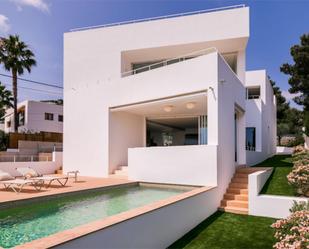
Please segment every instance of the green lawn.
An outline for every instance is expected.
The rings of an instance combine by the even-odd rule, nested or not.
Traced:
[[[270,225],[275,222],[275,219],[270,218],[233,214],[220,212],[218,211],[200,224],[169,247],[169,248],[206,249],[271,249],[275,241],[273,236],[274,232]]]
[[[276,155],[268,159],[257,165],[254,166],[259,167],[274,167],[274,169],[271,175],[261,191],[261,194],[278,195],[290,196],[294,196],[297,194],[296,193],[292,186],[289,185],[287,180],[287,176],[292,169],[293,166],[292,161],[292,157],[289,155]]]

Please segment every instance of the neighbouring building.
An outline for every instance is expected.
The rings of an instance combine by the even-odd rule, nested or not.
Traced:
[[[18,132],[25,133],[51,132],[54,133],[63,133],[63,106],[50,102],[43,102],[28,100],[18,103],[18,117],[19,123]],[[12,107],[6,111],[6,114],[4,120],[3,128],[6,133],[14,132],[14,113]]]
[[[79,170],[82,175],[106,177],[127,165],[128,179],[149,182],[217,186],[215,199],[219,203],[238,165],[253,164],[269,157],[275,153],[276,121],[276,103],[265,71],[246,72],[246,49],[249,36],[249,7],[240,7],[210,12],[205,12],[147,21],[142,21],[76,30],[64,34],[64,111],[66,118],[64,125],[64,171]]]

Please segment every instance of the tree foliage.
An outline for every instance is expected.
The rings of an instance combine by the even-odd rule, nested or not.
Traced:
[[[281,66],[280,70],[284,73],[291,76],[288,81],[291,86],[289,90],[290,93],[296,93],[300,95],[294,97],[294,101],[298,104],[304,106],[304,111],[309,111],[309,34],[305,34],[300,37],[300,44],[292,46],[290,50],[290,53],[293,59],[294,64],[290,64],[286,63]]]
[[[283,96],[281,91],[274,81],[269,78],[269,80],[273,88],[274,93],[276,97],[277,105],[277,133],[279,144],[280,145],[281,138],[285,135],[289,134],[293,134],[297,137],[301,137],[302,130],[304,117],[303,116],[303,112],[295,108],[291,108],[285,97]]]
[[[5,86],[0,83],[0,122],[3,121],[4,116],[5,114],[5,110],[10,107],[13,107],[13,99],[11,91],[7,90]]]
[[[17,103],[17,76],[23,74],[25,70],[30,73],[32,67],[36,65],[36,61],[34,57],[34,53],[29,49],[28,45],[21,41],[18,35],[11,35],[6,38],[1,38],[0,53],[0,64],[3,64],[5,70],[10,71],[12,75],[12,79],[14,103],[13,108],[14,106],[14,130],[17,131],[18,126]]]
[[[292,64],[286,63],[281,66],[280,70],[284,73],[290,76],[288,81],[290,85],[289,93],[290,92],[298,95],[292,99],[298,104],[304,106],[304,111],[302,121],[303,119],[303,126],[305,127],[305,131],[306,135],[309,135],[309,34],[303,34],[300,38],[300,44],[295,45],[291,47],[290,52],[294,63]]]
[[[274,93],[276,97],[277,105],[277,122],[280,123],[286,118],[287,114],[288,113],[286,113],[289,108],[289,103],[286,102],[286,98],[282,95],[282,93],[280,89],[276,84],[275,81],[274,81],[269,78],[269,80],[273,88]]]

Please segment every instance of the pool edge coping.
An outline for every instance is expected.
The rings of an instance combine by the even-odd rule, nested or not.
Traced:
[[[203,186],[168,198],[161,200],[136,208],[114,215],[88,223],[69,229],[41,238],[13,247],[16,249],[51,248],[88,235],[104,229],[111,226],[121,223],[153,211],[173,204],[183,200],[197,195],[208,191],[212,189],[216,188],[216,186]]]

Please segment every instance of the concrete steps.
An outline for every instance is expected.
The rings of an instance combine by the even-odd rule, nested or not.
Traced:
[[[63,173],[63,168],[61,166],[59,169],[55,171],[55,174],[59,174],[62,175]]]
[[[256,171],[256,169],[249,168],[243,167],[239,167],[236,171],[230,183],[219,208],[219,210],[221,210],[227,212],[238,214],[248,214],[248,175]]]
[[[244,208],[248,208],[248,201],[234,200],[225,200],[225,199],[221,201],[221,205],[222,207],[226,207],[239,208],[237,207]]]
[[[125,179],[129,178],[128,177],[128,166],[120,166],[119,168],[114,171],[114,173],[109,175],[110,178]]]
[[[220,207],[219,210],[222,211],[231,213],[238,214],[248,215],[248,209],[246,208],[241,208],[237,207],[239,208],[225,207]]]
[[[235,194],[227,193],[224,195],[224,199],[227,200],[237,200],[244,201],[248,201],[248,195],[246,194]]]

